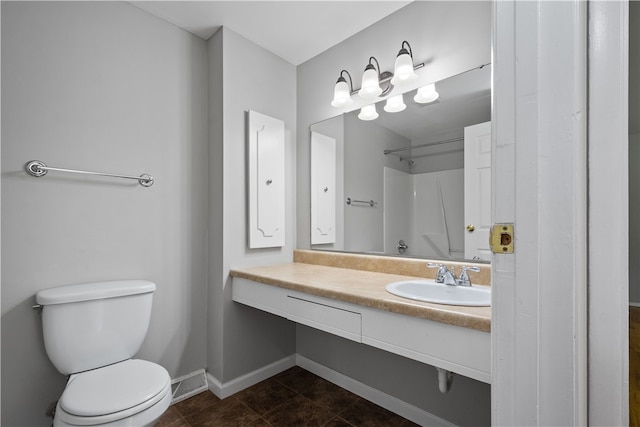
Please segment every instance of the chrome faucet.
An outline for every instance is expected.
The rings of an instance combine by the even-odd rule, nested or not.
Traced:
[[[444,264],[427,263],[427,267],[432,268],[438,268],[435,280],[436,283],[441,283],[452,286],[471,286],[471,281],[468,275],[467,270],[479,272],[480,268],[476,266],[463,266],[460,275],[458,279],[455,278],[455,266],[452,266],[450,271]]]

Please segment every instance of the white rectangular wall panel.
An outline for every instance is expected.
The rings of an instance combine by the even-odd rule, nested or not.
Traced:
[[[284,245],[285,241],[285,175],[284,171],[285,143],[284,122],[274,118],[249,110],[248,140],[249,168],[248,172],[249,202],[249,248],[279,247]]]
[[[336,239],[336,139],[316,132],[312,132],[311,143],[311,244],[318,244],[334,243]]]

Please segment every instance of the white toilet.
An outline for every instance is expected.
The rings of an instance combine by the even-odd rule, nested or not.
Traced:
[[[57,404],[53,426],[151,426],[165,411],[171,403],[171,379],[166,369],[154,363],[132,358],[140,348],[149,326],[153,294],[156,288],[154,283],[141,280],[124,280],[73,285],[43,290],[36,293],[36,302],[42,306],[43,333],[47,355],[60,373],[70,376],[64,391]]]

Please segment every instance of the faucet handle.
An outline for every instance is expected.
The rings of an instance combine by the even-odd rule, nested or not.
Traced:
[[[435,281],[437,282],[435,283],[444,283],[445,277],[445,275],[448,271],[446,267],[442,264],[439,264],[428,262],[427,265],[428,268],[438,268]]]
[[[476,266],[463,266],[462,269],[459,279],[455,282],[460,286],[471,286],[471,281],[467,273],[468,270],[475,272],[480,272],[480,268]]]

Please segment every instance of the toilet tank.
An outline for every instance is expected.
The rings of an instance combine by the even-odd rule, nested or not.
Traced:
[[[97,368],[128,359],[134,356],[140,348],[148,330],[152,305],[152,297],[157,285],[149,281],[141,280],[123,280],[72,285],[42,290],[36,293],[36,302],[42,306],[42,317],[45,348],[49,358],[60,373],[67,375]]]

